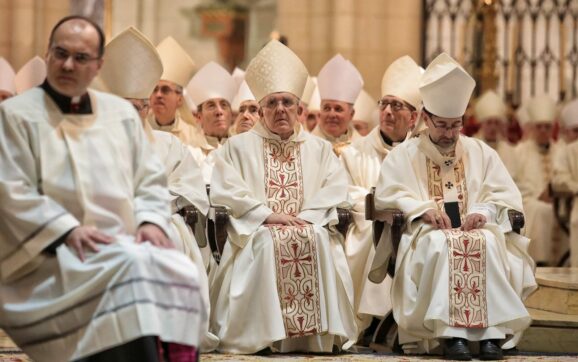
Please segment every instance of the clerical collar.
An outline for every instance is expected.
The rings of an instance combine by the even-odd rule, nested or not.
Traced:
[[[379,132],[383,141],[388,145],[391,146],[393,146],[393,140],[392,140],[384,133],[380,130],[380,132]]]
[[[92,114],[92,107],[88,93],[78,97],[69,97],[58,92],[45,80],[40,86],[50,97],[56,104],[59,108],[62,113],[67,114]]]

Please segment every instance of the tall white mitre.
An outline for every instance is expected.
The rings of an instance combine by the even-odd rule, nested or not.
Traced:
[[[246,81],[244,80],[243,80],[232,102],[231,107],[233,110],[237,112],[242,102],[249,100],[251,100],[256,101],[255,97],[249,88]]]
[[[552,123],[556,117],[556,103],[550,96],[546,95],[542,95],[530,99],[527,103],[526,109],[528,116],[528,121],[531,123]]]
[[[313,77],[309,76],[306,83],[301,100],[306,104],[308,105],[311,101],[311,99],[315,90],[317,86],[317,81],[316,77]]]
[[[561,112],[560,119],[564,127],[571,128],[578,127],[578,99],[575,99],[564,106]]]
[[[154,46],[146,37],[146,36],[133,27],[129,27],[114,38],[106,45],[106,49],[104,57],[104,62],[99,74],[100,79],[108,91],[123,98],[148,99],[163,74],[163,67],[160,56]]]
[[[15,85],[17,94],[21,94],[27,90],[38,86],[43,83],[46,77],[46,63],[40,56],[36,56],[31,59],[24,65],[20,69],[16,74],[14,80]]]
[[[230,73],[220,65],[213,61],[211,61],[204,66],[195,74],[186,87],[188,95],[197,106],[211,99],[222,98],[231,103],[238,89],[236,82]]]
[[[372,118],[374,112],[377,107],[377,103],[373,97],[368,93],[362,89],[354,105],[355,112],[354,116],[354,120],[362,121],[371,125],[372,127],[374,124]]]
[[[505,104],[497,93],[492,90],[487,90],[483,95],[479,97],[474,108],[474,112],[477,122],[483,122],[489,119],[499,119],[505,122],[507,114],[507,109]]]
[[[16,92],[16,87],[14,81],[15,77],[15,73],[13,67],[2,57],[0,57],[0,90],[8,92],[15,96]]]
[[[320,71],[317,78],[318,82],[318,87],[321,100],[328,100],[341,101],[354,104],[362,89],[364,84],[362,76],[355,66],[349,61],[344,58],[341,54],[337,54],[324,65]]]
[[[237,86],[237,88],[239,88],[244,80],[245,76],[245,71],[240,68],[236,67],[235,68],[232,73],[232,76]]]
[[[402,99],[417,109],[421,104],[422,98],[419,90],[420,82],[422,77],[423,71],[411,57],[406,55],[397,59],[391,63],[384,73],[381,84],[381,96],[394,96]]]
[[[246,71],[245,79],[256,99],[259,101],[269,94],[280,92],[287,92],[291,93],[300,99],[303,95],[308,76],[307,69],[301,60],[296,54],[283,44],[276,40],[271,40],[251,61]]]
[[[158,44],[156,48],[161,60],[163,67],[163,73],[160,80],[170,81],[182,87],[184,101],[182,106],[178,110],[182,118],[187,122],[193,125],[196,124],[193,116],[191,110],[187,101],[186,87],[195,72],[195,63],[184,49],[178,43],[173,37],[169,36]]]
[[[422,96],[423,104],[426,110],[439,117],[448,118],[455,118],[463,116],[467,107],[472,93],[475,87],[475,80],[452,58],[447,53],[443,53],[438,56],[429,64],[424,73],[421,80],[419,89]]]

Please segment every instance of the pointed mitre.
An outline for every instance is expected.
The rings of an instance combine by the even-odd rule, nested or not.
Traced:
[[[316,86],[314,90],[309,103],[308,104],[308,110],[311,111],[320,111],[321,109],[321,100],[319,92],[319,88]]]
[[[515,115],[517,120],[520,125],[521,126],[522,126],[529,123],[529,117],[525,105],[520,105],[518,109],[515,111]]]
[[[419,89],[421,79],[423,72],[423,68],[419,67],[413,59],[406,55],[395,60],[386,70],[382,78],[381,87],[381,96],[394,96],[402,99],[417,109],[421,104],[422,99]]]
[[[307,69],[299,57],[286,46],[276,40],[271,40],[251,61],[246,71],[245,79],[255,97],[259,101],[269,94],[280,92],[289,92],[301,99],[308,77],[308,73]]]
[[[35,56],[26,63],[16,74],[14,80],[15,85],[17,94],[20,94],[43,83],[46,77],[46,64],[44,60],[38,56]]]
[[[222,98],[231,103],[237,91],[237,86],[233,77],[227,70],[215,62],[211,61],[204,66],[195,74],[186,87],[188,95],[197,106],[211,99]]]
[[[552,98],[547,95],[542,95],[533,98],[528,101],[526,108],[528,115],[528,121],[531,123],[552,123],[556,117],[556,102]]]
[[[104,84],[109,92],[124,98],[145,99],[149,97],[160,79],[163,72],[163,67],[160,56],[152,43],[143,34],[133,27],[129,27],[114,38],[107,44],[104,58],[104,62],[99,74],[100,79]]]
[[[478,122],[483,122],[488,119],[494,118],[495,119],[505,120],[507,115],[507,109],[505,104],[497,93],[492,90],[488,90],[477,100],[474,110],[475,116]]]
[[[475,87],[475,81],[455,60],[445,53],[443,53],[438,56],[429,64],[424,73],[421,80],[419,89],[422,96],[423,104],[426,110],[439,117],[448,118],[455,118],[463,116],[467,107],[472,93]]]
[[[238,90],[238,88],[242,85],[240,84],[244,81],[245,75],[245,71],[237,67],[236,66],[232,73],[232,76],[236,84]]]
[[[362,121],[371,124],[372,122],[372,115],[374,111],[377,107],[377,103],[374,98],[369,95],[366,91],[362,89],[354,105],[355,114],[354,115],[354,120]]]
[[[578,98],[566,104],[563,108],[561,112],[560,119],[564,127],[571,128],[578,127]]]
[[[242,102],[249,100],[255,101],[256,100],[253,94],[249,88],[246,81],[243,81],[241,84],[237,93],[231,104],[231,108],[235,111],[237,112]]]
[[[304,103],[309,104],[314,91],[317,86],[317,82],[316,77],[311,77],[309,76],[306,83],[302,98],[301,99]]]
[[[15,73],[11,65],[2,57],[0,57],[0,90],[6,91],[12,94],[12,95],[16,94],[16,87],[14,82],[15,78]]]
[[[175,39],[170,36],[161,41],[156,48],[161,59],[163,67],[163,73],[160,80],[170,81],[182,87],[185,87],[194,74],[195,68],[195,63],[183,48],[179,45]]]
[[[353,104],[359,95],[364,84],[362,76],[355,66],[349,61],[344,58],[341,54],[337,54],[324,65],[317,76],[318,82],[319,93],[322,100],[328,100],[341,101]]]

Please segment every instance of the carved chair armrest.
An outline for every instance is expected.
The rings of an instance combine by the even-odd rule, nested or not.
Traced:
[[[521,229],[524,227],[525,221],[523,213],[520,212],[515,210],[510,209],[509,211],[508,209],[508,214],[511,226],[512,226],[512,230],[517,233],[520,234]]]
[[[346,236],[352,221],[352,214],[350,209],[342,208],[337,208],[338,218],[338,223],[336,227],[338,231],[342,234],[345,239]]]
[[[178,214],[182,216],[185,222],[191,229],[191,230],[195,230],[195,226],[199,219],[199,212],[195,206],[191,205],[186,205],[177,211]]]

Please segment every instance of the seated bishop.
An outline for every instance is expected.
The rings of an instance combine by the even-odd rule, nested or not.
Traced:
[[[103,63],[96,85],[131,102],[140,115],[145,130],[156,154],[164,166],[168,181],[168,187],[171,203],[171,224],[173,241],[177,249],[187,255],[195,264],[199,270],[199,281],[207,315],[210,315],[209,290],[209,276],[216,270],[216,264],[205,238],[203,223],[208,212],[209,206],[205,183],[202,177],[201,170],[187,146],[171,133],[152,129],[146,120],[147,101],[163,72],[163,65],[157,51],[149,40],[135,28],[130,27],[114,38],[107,44]],[[193,232],[178,211],[192,204],[198,211],[198,219]],[[217,346],[217,338],[208,332],[208,323],[204,327],[205,337],[201,346],[201,352],[210,351]]]
[[[338,221],[336,207],[347,204],[347,177],[329,143],[304,131],[297,118],[302,111],[300,100],[308,74],[301,60],[287,47],[276,41],[270,41],[249,64],[245,80],[261,106],[261,119],[250,131],[231,137],[216,154],[214,171],[211,184],[211,204],[227,206],[231,215],[228,227],[229,240],[225,247],[211,294],[212,309],[211,329],[220,339],[219,351],[230,353],[254,353],[264,349],[281,352],[328,352],[348,348],[355,342],[357,331],[353,308],[353,288],[343,248],[343,238],[335,228]]]
[[[384,160],[376,189],[376,209],[397,208],[403,212],[406,220],[398,250],[391,294],[394,317],[399,326],[399,341],[407,352],[431,351],[442,343],[445,359],[470,360],[469,341],[480,342],[480,359],[502,359],[502,348],[513,348],[532,320],[522,302],[536,287],[533,271],[534,264],[528,253],[529,239],[512,232],[508,210],[522,211],[522,197],[497,153],[482,141],[460,135],[464,114],[476,81],[456,62],[443,52],[428,66],[420,82],[423,105],[422,116],[427,127],[418,137],[406,141],[393,149]],[[387,246],[385,237],[377,248],[374,263],[384,270]]]

